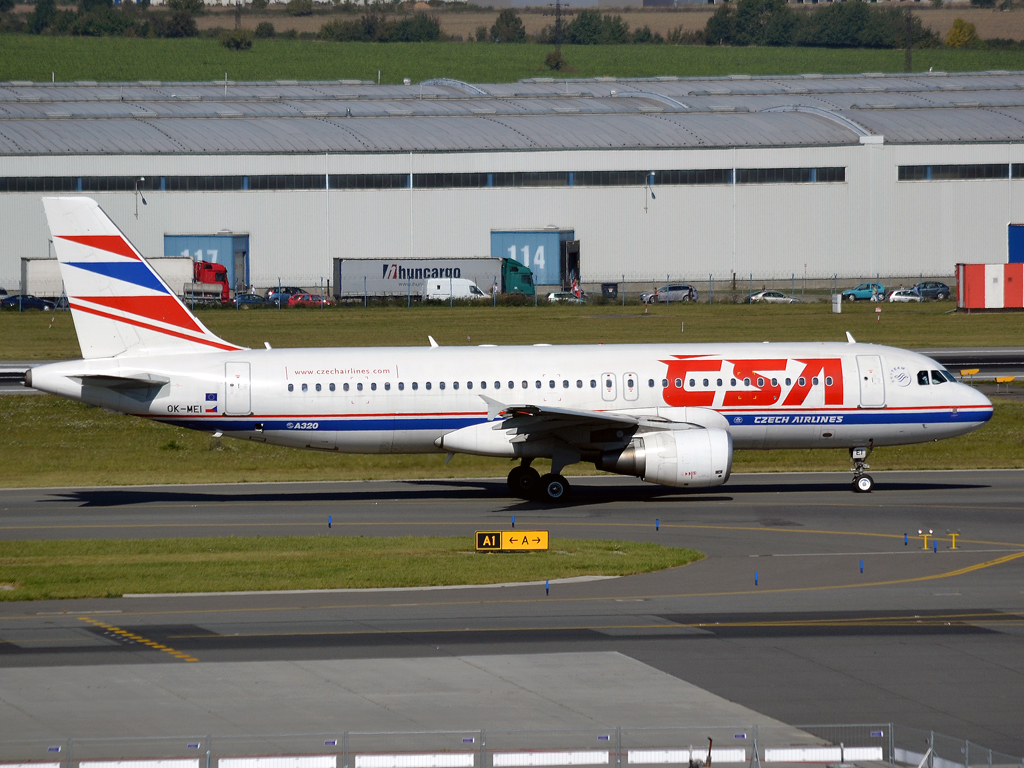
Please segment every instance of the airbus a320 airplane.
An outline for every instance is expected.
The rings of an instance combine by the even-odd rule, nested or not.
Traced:
[[[874,486],[864,461],[873,447],[924,442],[970,433],[992,417],[991,401],[924,356],[892,347],[850,343],[678,344],[477,347],[384,348],[246,349],[215,336],[191,313],[91,198],[69,197],[43,200],[83,358],[34,368],[24,377],[27,386],[118,412],[241,439],[309,449],[355,453],[465,453],[521,460],[507,476],[512,494],[555,501],[566,498],[570,488],[560,472],[573,462],[591,462],[600,469],[671,487],[704,488],[724,484],[730,477],[733,449],[848,448],[854,463],[853,490],[866,493]],[[542,477],[530,465],[537,458],[551,458],[551,471]]]

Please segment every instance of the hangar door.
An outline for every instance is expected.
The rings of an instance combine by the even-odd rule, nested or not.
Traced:
[[[235,292],[243,292],[250,284],[249,235],[230,234],[232,235],[164,235],[164,256],[190,256],[195,262],[204,261],[223,265],[227,268],[228,283]]]
[[[537,231],[491,231],[491,256],[495,258],[510,258],[529,268],[533,272],[535,285],[569,287],[574,279],[579,277],[579,244],[571,230],[541,230]]]

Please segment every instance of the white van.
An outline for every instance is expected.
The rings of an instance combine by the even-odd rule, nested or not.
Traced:
[[[483,293],[473,280],[461,278],[436,278],[425,281],[422,294],[423,300],[469,299],[473,300],[489,298],[487,294]]]

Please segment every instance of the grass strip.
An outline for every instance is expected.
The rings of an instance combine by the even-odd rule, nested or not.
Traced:
[[[884,304],[879,322],[871,302],[847,303],[840,314],[832,314],[830,302],[791,305],[679,304],[655,306],[604,304],[581,306],[557,305],[542,301],[539,306],[502,307],[480,306],[428,306],[237,311],[231,309],[198,311],[197,315],[212,331],[232,342],[260,350],[267,341],[275,348],[370,346],[425,346],[430,333],[442,346],[490,344],[700,343],[810,341],[846,341],[847,330],[860,342],[905,347],[979,347],[1018,346],[1024,333],[1024,313],[957,313],[951,301],[917,304]],[[0,311],[0,360],[60,360],[81,356],[70,313]]]
[[[546,68],[544,60],[551,47],[538,44],[376,43],[270,40],[258,41],[250,51],[230,51],[213,38],[154,39],[42,36],[0,34],[0,80],[62,81],[89,80],[116,82],[144,80],[179,81],[222,81],[226,72],[233,81],[376,79],[379,69],[383,83],[401,83],[406,76],[416,82],[441,76],[472,82],[511,82],[528,77],[647,77],[668,75],[698,77],[738,74],[771,75],[810,73],[830,74],[904,71],[903,50],[792,47],[775,48],[713,46],[623,45],[562,46],[571,71],[559,73]],[[1024,70],[1024,50],[974,50],[941,48],[913,51],[914,71]]]
[[[0,601],[116,597],[129,593],[150,593],[435,586],[530,581],[589,575],[631,575],[682,566],[705,557],[695,550],[624,541],[551,539],[549,551],[522,553],[476,553],[472,534],[460,537],[360,537],[323,535],[311,537],[226,537],[126,540],[3,541],[0,550]]]

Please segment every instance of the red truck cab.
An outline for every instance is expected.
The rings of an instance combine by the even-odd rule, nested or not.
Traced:
[[[209,262],[203,261],[194,263],[194,280],[199,283],[216,284],[220,284],[221,288],[221,301],[226,302],[230,301],[230,286],[228,282],[226,266]]]

